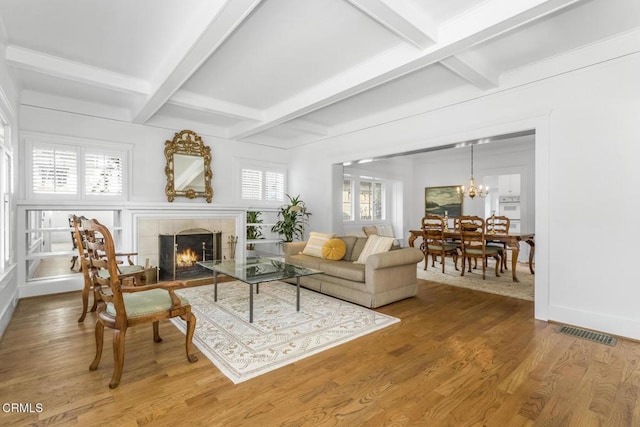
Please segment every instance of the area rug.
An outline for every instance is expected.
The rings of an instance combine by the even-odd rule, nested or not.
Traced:
[[[193,342],[202,353],[208,357],[217,368],[236,384],[391,325],[401,320],[393,317],[305,289],[301,289],[301,311],[296,311],[296,285],[280,282],[268,282],[260,285],[259,294],[254,294],[254,322],[249,324],[249,290],[247,284],[237,281],[219,283],[218,288],[218,301],[214,302],[214,287],[210,285],[178,290],[179,294],[187,298],[197,319]],[[184,333],[187,324],[178,318],[171,321]]]
[[[530,301],[534,301],[534,280],[535,276],[529,271],[528,264],[519,263],[517,267],[517,277],[520,282],[513,282],[512,277],[511,266],[497,277],[495,275],[494,262],[491,260],[487,269],[485,281],[482,278],[482,270],[480,265],[470,273],[467,271],[464,276],[460,276],[460,271],[456,271],[454,267],[452,258],[446,257],[445,272],[443,275],[441,265],[437,263],[435,268],[431,266],[431,257],[429,257],[429,262],[428,269],[424,271],[424,262],[418,263],[417,274],[418,278],[451,286],[459,287],[526,300]],[[458,268],[461,268],[460,260],[458,260]]]

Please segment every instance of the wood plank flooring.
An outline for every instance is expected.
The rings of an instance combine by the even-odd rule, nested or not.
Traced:
[[[171,426],[194,425],[219,426],[494,426],[640,426],[640,343],[620,339],[614,348],[556,333],[560,325],[533,320],[533,303],[421,281],[418,296],[383,307],[379,311],[402,318],[400,323],[235,386],[205,356],[198,352],[199,361],[191,365],[185,358],[183,335],[168,321],[161,324],[162,343],[153,344],[151,327],[138,327],[128,330],[124,372],[120,386],[112,391],[107,386],[112,372],[111,331],[105,332],[105,349],[99,369],[92,373],[87,369],[94,355],[94,312],[81,325],[76,322],[81,306],[79,292],[21,300],[0,344],[0,403],[32,403],[32,413],[0,413],[0,425],[66,425]],[[38,414],[35,403],[43,404]]]

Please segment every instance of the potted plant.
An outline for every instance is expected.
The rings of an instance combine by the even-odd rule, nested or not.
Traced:
[[[304,227],[311,213],[307,212],[305,202],[300,200],[300,196],[292,197],[287,194],[290,203],[281,207],[278,213],[278,218],[280,218],[272,228],[271,231],[282,236],[285,242],[291,242],[297,237],[301,240],[303,239],[304,231]]]
[[[246,237],[247,241],[252,240],[260,239],[264,238],[261,230],[261,226],[254,224],[260,224],[264,222],[261,217],[262,213],[259,211],[246,211],[246,221],[247,225],[246,230]],[[246,249],[251,251],[255,249],[255,243],[247,243]]]

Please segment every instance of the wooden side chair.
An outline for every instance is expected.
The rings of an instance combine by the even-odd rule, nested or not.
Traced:
[[[499,277],[499,269],[501,265],[501,260],[498,247],[487,247],[485,239],[485,222],[482,218],[475,216],[460,216],[460,223],[461,244],[462,258],[462,267],[461,276],[464,276],[465,271],[466,261],[469,261],[469,272],[471,272],[471,257],[475,260],[481,259],[482,265],[482,276],[484,281],[486,275],[486,270],[488,262],[488,258],[496,258],[495,273],[496,277]]]
[[[187,322],[186,343],[186,354],[189,362],[196,362],[197,358],[192,351],[192,339],[195,328],[196,320],[186,299],[175,294],[175,289],[185,287],[186,283],[181,281],[139,286],[133,286],[133,276],[123,276],[119,274],[113,239],[109,230],[96,220],[83,219],[81,228],[104,240],[105,257],[99,258],[84,257],[83,262],[90,264],[90,275],[94,286],[105,304],[99,308],[95,329],[96,347],[96,354],[89,370],[97,370],[100,361],[103,347],[105,326],[114,330],[113,337],[114,369],[109,387],[113,389],[119,385],[123,371],[126,333],[128,328],[143,323],[152,323],[154,342],[162,342],[159,333],[159,320],[180,317]]]
[[[454,242],[448,242],[445,237],[444,233],[445,227],[444,220],[441,216],[435,215],[427,215],[422,218],[423,242],[423,249],[425,260],[424,270],[427,270],[428,260],[428,255],[432,254],[432,267],[435,267],[436,258],[440,255],[440,260],[442,267],[442,273],[445,273],[445,258],[448,254],[453,257],[455,269],[458,270],[458,244]]]
[[[100,301],[100,296],[95,289],[90,276],[90,263],[82,262],[83,258],[96,259],[104,258],[106,255],[103,238],[96,237],[94,233],[83,228],[82,224],[87,218],[72,215],[72,223],[74,227],[74,232],[75,246],[78,251],[80,262],[81,271],[83,275],[84,283],[82,294],[82,299],[83,309],[78,322],[83,322],[88,311],[95,312]],[[131,257],[137,255],[137,253],[115,253],[116,258],[126,257],[127,265],[118,259],[118,273],[121,278],[132,276],[134,280],[135,285],[145,285],[145,276],[144,267],[139,265],[134,264]],[[93,292],[93,304],[90,310],[88,308],[89,294]],[[108,274],[104,272],[101,274]]]
[[[506,216],[500,216],[492,215],[486,219],[486,233],[489,237],[492,234],[509,234],[510,224],[510,219]],[[508,247],[506,243],[502,242],[494,242],[488,241],[487,246],[500,248],[501,250],[502,265],[501,269],[508,270],[507,255],[507,251]]]

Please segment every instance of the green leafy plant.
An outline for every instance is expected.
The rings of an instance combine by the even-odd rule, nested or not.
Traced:
[[[272,228],[271,231],[282,236],[285,242],[292,242],[296,237],[302,240],[304,232],[304,227],[308,220],[308,217],[312,214],[307,211],[305,202],[300,199],[300,195],[293,197],[287,194],[290,204],[282,206],[278,212],[278,218],[280,218]]]
[[[246,240],[264,239],[261,229],[261,226],[257,225],[247,225],[246,230]],[[259,211],[246,211],[246,224],[259,224],[263,223],[261,216],[263,214]],[[251,243],[247,244],[247,250],[254,250],[256,244]]]

